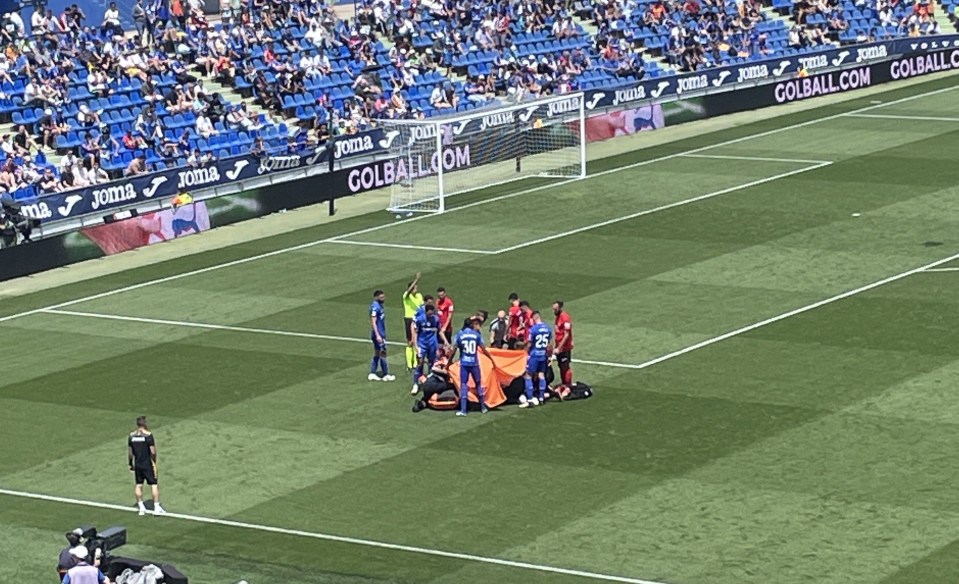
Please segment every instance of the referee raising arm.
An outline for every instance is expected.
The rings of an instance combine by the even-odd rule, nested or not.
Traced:
[[[135,481],[135,494],[140,516],[145,515],[147,511],[143,502],[142,483],[145,482],[151,486],[154,511],[154,515],[162,515],[166,513],[159,503],[159,492],[157,482],[157,455],[154,436],[148,427],[146,416],[139,416],[136,420],[137,429],[128,435],[128,460],[130,471],[134,473]]]

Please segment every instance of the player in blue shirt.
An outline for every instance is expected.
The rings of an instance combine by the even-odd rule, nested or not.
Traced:
[[[549,358],[552,352],[553,332],[550,326],[543,323],[539,312],[535,310],[532,314],[532,325],[529,329],[527,340],[527,350],[528,354],[526,371],[524,375],[525,383],[525,393],[526,401],[520,404],[520,407],[536,406],[545,401],[546,379],[545,373],[548,366]],[[537,378],[537,397],[533,392],[533,377]]]
[[[480,352],[492,361],[492,357],[484,345],[481,330],[481,321],[475,317],[464,320],[464,327],[455,335],[450,362],[458,349],[460,353],[460,395],[461,409],[456,412],[456,416],[466,416],[468,401],[468,383],[472,376],[479,397],[481,412],[485,414],[488,410],[485,401],[485,394],[481,379],[481,370],[478,356]]]
[[[381,289],[373,292],[373,300],[370,306],[369,312],[371,327],[371,340],[373,344],[373,354],[368,381],[394,381],[396,377],[388,373],[386,332],[385,321],[385,310],[384,306],[385,294]],[[381,370],[381,374],[377,375],[377,370]]]
[[[416,395],[419,390],[418,381],[424,370],[428,371],[437,358],[440,338],[445,346],[449,343],[440,328],[440,319],[433,304],[424,304],[416,313],[413,323],[413,338],[417,353],[417,364],[413,373],[413,384],[410,395]]]

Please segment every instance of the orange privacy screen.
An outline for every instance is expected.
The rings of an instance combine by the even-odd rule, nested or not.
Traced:
[[[490,348],[489,351],[495,361],[496,366],[495,370],[492,362],[484,354],[479,354],[482,381],[485,391],[485,400],[488,406],[497,407],[506,401],[502,387],[509,384],[517,377],[524,374],[526,362],[526,351],[520,351]],[[460,391],[460,365],[458,361],[449,367],[451,380]],[[469,384],[469,400],[478,403],[478,396],[471,378]]]

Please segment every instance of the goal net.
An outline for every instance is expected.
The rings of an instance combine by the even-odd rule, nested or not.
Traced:
[[[425,212],[443,212],[447,205],[447,197],[496,185],[537,177],[569,180],[586,177],[584,119],[584,102],[582,93],[572,93],[508,106],[425,120],[383,120],[380,127],[392,138],[388,156],[392,159],[390,212],[398,213]]]

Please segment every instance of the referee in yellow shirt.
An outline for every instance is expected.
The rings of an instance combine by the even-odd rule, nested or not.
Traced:
[[[413,281],[409,283],[408,287],[402,296],[404,311],[404,324],[407,342],[406,355],[407,370],[411,372],[416,365],[416,352],[413,343],[413,334],[412,329],[415,316],[417,311],[424,303],[424,298],[422,294],[418,292],[418,283],[422,274],[417,273]]]

